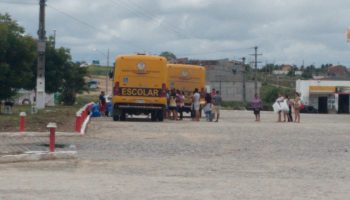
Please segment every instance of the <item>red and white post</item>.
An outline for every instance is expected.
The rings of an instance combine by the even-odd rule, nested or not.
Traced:
[[[47,129],[48,127],[50,131],[49,142],[49,148],[50,152],[55,152],[55,134],[57,126],[56,123],[51,123],[51,122],[47,125]]]
[[[82,125],[83,121],[82,116],[80,111],[79,110],[76,114],[76,119],[75,130],[77,133],[81,133],[80,132]]]
[[[82,133],[82,129],[85,129],[83,125],[84,125],[85,122],[86,124],[86,120],[90,120],[88,118],[91,111],[93,105],[94,105],[93,101],[92,103],[87,104],[78,111],[76,113],[75,128],[75,132],[78,133]]]
[[[20,119],[19,130],[20,132],[24,132],[25,130],[25,121],[26,113],[25,112],[21,112],[20,115]]]

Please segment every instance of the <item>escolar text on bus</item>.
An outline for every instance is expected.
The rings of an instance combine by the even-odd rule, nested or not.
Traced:
[[[143,88],[121,88],[121,96],[140,96],[153,97],[157,97],[161,96],[161,89]]]

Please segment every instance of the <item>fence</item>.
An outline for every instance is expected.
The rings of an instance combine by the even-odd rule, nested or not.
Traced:
[[[94,104],[95,103],[91,102],[82,107],[79,111],[76,112],[76,119],[75,128],[75,132],[84,134],[86,127],[87,124],[90,118],[90,114],[93,106]]]

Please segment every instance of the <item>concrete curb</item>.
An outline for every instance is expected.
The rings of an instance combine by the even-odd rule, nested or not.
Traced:
[[[35,161],[48,160],[52,160],[71,159],[76,159],[77,157],[77,152],[75,151],[63,151],[55,152],[37,151],[33,151],[29,152],[25,152],[24,154],[12,155],[8,155],[0,156],[0,163],[6,163],[25,162]]]
[[[80,133],[82,135],[84,135],[87,129],[87,126],[90,121],[91,115],[88,115],[84,122],[83,121],[82,127]]]
[[[0,136],[15,137],[25,136],[25,137],[29,136],[44,137],[48,137],[50,133],[48,132],[0,132]],[[71,137],[76,136],[82,136],[82,134],[81,133],[71,132],[56,132],[56,136],[67,136]]]

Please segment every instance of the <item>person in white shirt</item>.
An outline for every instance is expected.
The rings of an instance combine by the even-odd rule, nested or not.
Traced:
[[[198,88],[195,88],[194,93],[192,97],[193,108],[195,113],[194,119],[196,120],[194,121],[199,121],[200,114],[199,109],[200,111],[200,95],[198,91]]]
[[[277,99],[276,100],[276,104],[277,102],[281,108],[283,102],[284,102],[284,98],[280,93]],[[282,118],[281,120],[282,114],[282,109],[280,108],[278,111],[278,118],[277,122],[282,122]]]

